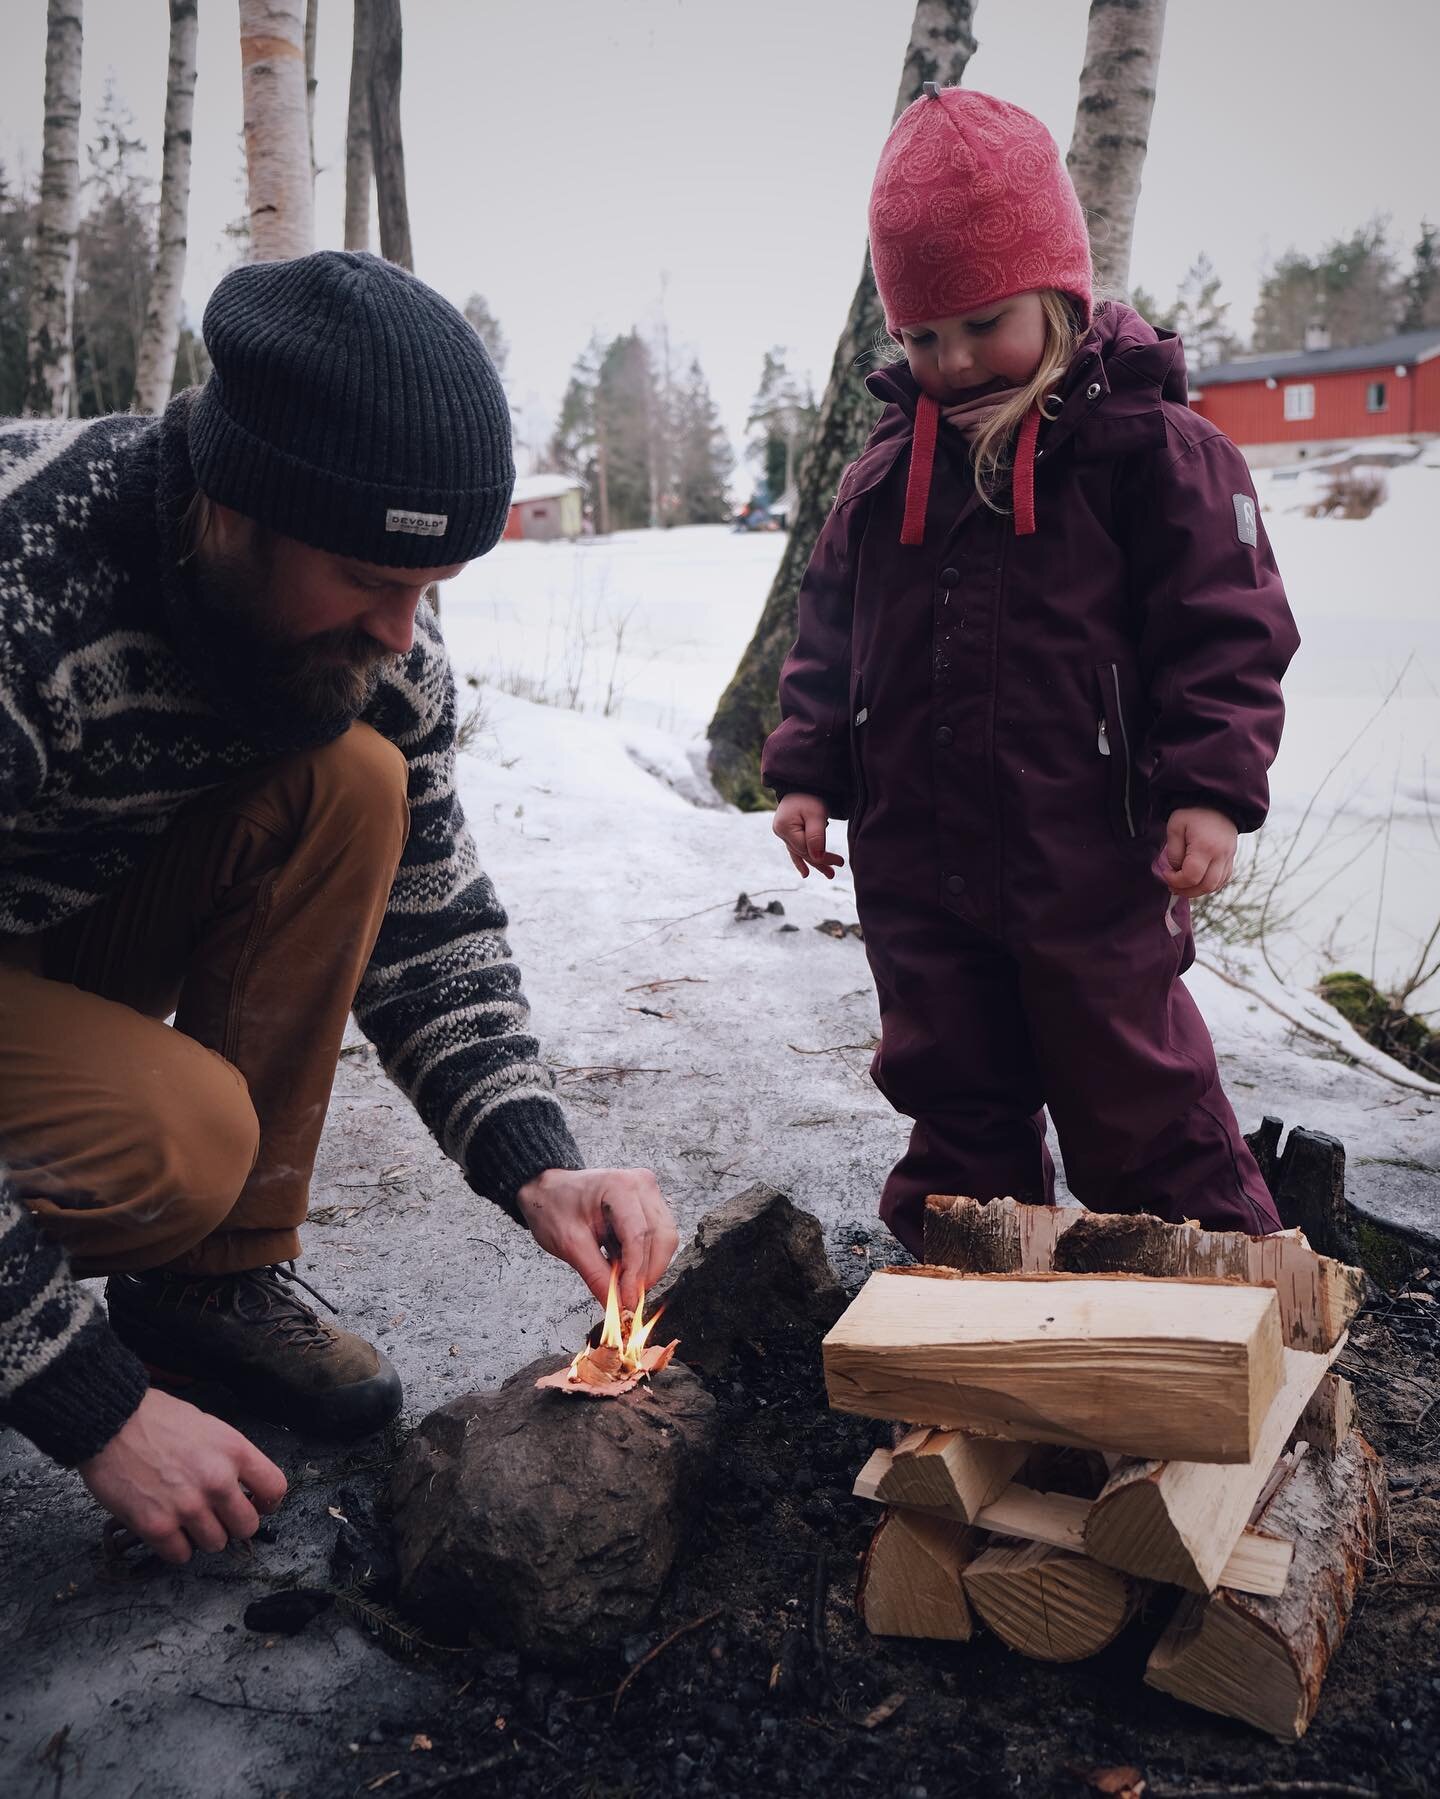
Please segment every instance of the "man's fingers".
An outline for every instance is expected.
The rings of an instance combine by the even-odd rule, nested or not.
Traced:
[[[208,1502],[198,1502],[181,1513],[181,1524],[185,1534],[196,1547],[208,1553],[217,1553],[225,1549],[228,1541],[227,1531],[215,1514]]]
[[[552,1252],[568,1263],[580,1276],[600,1304],[604,1305],[608,1296],[611,1266],[602,1253],[594,1235],[582,1226],[566,1232],[553,1246]]]
[[[652,1175],[642,1181],[641,1196],[650,1228],[649,1256],[642,1278],[647,1291],[655,1286],[668,1268],[679,1242],[678,1231],[669,1207]]]
[[[255,1508],[237,1485],[232,1484],[228,1491],[217,1494],[214,1501],[215,1512],[229,1537],[241,1541],[250,1539],[259,1528],[260,1520]]]
[[[152,1551],[164,1561],[176,1565],[182,1565],[188,1562],[193,1554],[192,1545],[183,1531],[177,1528],[157,1535],[149,1535],[143,1532],[137,1532]]]
[[[603,1207],[619,1243],[620,1279],[620,1302],[623,1308],[633,1310],[639,1302],[641,1287],[646,1284],[654,1229],[637,1191],[620,1189],[606,1196]]]
[[[239,1480],[248,1491],[260,1515],[268,1515],[276,1510],[283,1500],[288,1489],[287,1479],[282,1470],[251,1443],[242,1437],[243,1451],[236,1456],[236,1472]]]

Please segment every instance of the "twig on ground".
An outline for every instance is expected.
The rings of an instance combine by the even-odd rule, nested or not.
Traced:
[[[597,954],[578,966],[587,966],[591,963],[608,958],[649,941],[674,926],[701,917],[718,910],[733,910],[734,900],[726,900],[688,914],[665,920],[653,931],[631,942]],[[779,889],[757,890],[751,898],[782,892],[794,892],[793,886]]]
[[[1253,998],[1274,1012],[1295,1030],[1330,1049],[1354,1066],[1405,1089],[1432,1096],[1440,1096],[1440,1083],[1410,1079],[1356,1056],[1339,1040],[1296,1017],[1261,991],[1206,958],[1197,956],[1196,963],[1215,975],[1227,984]]]
[[[407,1789],[401,1799],[419,1799],[423,1796],[447,1791],[482,1774],[487,1773],[514,1759],[514,1751],[501,1751],[433,1780]]]
[[[649,981],[626,988],[624,992],[631,993],[640,992],[653,993],[665,988],[683,984],[708,984],[708,979],[704,977],[685,976]]]
[[[188,1696],[219,1708],[231,1709],[289,1717],[308,1717],[329,1715],[323,1710],[266,1706],[245,1700],[239,1701],[227,1701],[192,1689]]]
[[[817,1048],[805,1048],[787,1042],[786,1047],[796,1053],[803,1055],[824,1055],[853,1050],[872,1050],[877,1046],[874,1038],[862,1043],[842,1044]]]
[[[680,1638],[712,1622],[722,1614],[724,1607],[722,1606],[678,1628],[647,1653],[623,1679],[613,1695],[612,1714],[616,1712],[627,1689],[639,1673],[665,1650]]]
[[[816,1552],[815,1568],[812,1587],[810,1627],[811,1643],[815,1664],[827,1693],[831,1690],[832,1682],[828,1662],[825,1623],[825,1611],[829,1582],[829,1567],[826,1552],[823,1547]]]

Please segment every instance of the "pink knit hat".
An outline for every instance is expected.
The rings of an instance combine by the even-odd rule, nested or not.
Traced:
[[[927,85],[926,94],[901,113],[884,144],[872,189],[869,218],[872,263],[889,330],[977,309],[1022,292],[1053,287],[1077,300],[1088,327],[1092,312],[1092,264],[1083,212],[1057,148],[1044,124],[1020,108],[976,91]]]
[[[901,114],[884,144],[872,189],[869,220],[872,265],[889,330],[980,309],[1022,292],[1053,288],[1076,300],[1087,328],[1093,315],[1092,268],[1087,230],[1077,195],[1046,126],[1024,110],[982,93],[927,83],[924,95]],[[917,402],[901,544],[923,544],[939,414],[935,401],[923,393]],[[1016,535],[1034,534],[1034,459],[1041,414],[1033,407],[1022,424],[1015,450],[1012,484]]]

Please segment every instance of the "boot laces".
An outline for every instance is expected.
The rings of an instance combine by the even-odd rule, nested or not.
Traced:
[[[255,1318],[271,1323],[272,1332],[288,1344],[303,1348],[322,1347],[335,1339],[337,1333],[292,1291],[292,1284],[310,1294],[333,1314],[338,1313],[334,1305],[299,1275],[293,1261],[265,1266],[237,1274],[236,1311],[251,1311]],[[259,1303],[253,1308],[245,1304],[247,1292],[255,1295]]]

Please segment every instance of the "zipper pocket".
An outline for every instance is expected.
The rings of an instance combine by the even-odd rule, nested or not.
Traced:
[[[1112,778],[1112,794],[1118,786],[1120,800],[1119,811],[1126,835],[1133,840],[1136,836],[1132,790],[1132,757],[1117,665],[1114,661],[1096,666],[1101,692],[1102,708],[1097,724],[1097,750],[1101,756],[1114,759],[1120,765],[1118,782]]]

